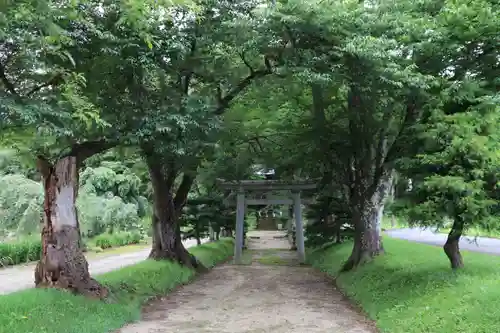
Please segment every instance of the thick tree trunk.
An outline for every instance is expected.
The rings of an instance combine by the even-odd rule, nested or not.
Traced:
[[[42,234],[42,256],[35,269],[35,283],[37,287],[50,287],[61,288],[92,297],[102,298],[107,297],[108,290],[91,277],[88,270],[88,264],[80,246],[81,240],[77,214],[75,203],[78,192],[78,165],[76,156],[68,156],[58,160],[53,166],[43,159],[39,159],[39,168],[42,173],[45,197],[44,206],[44,214]]]
[[[353,217],[355,225],[355,229],[354,244],[352,252],[346,263],[345,263],[341,271],[349,271],[371,260],[384,252],[381,236],[379,231],[375,224],[378,211],[377,206],[373,206],[370,208],[366,207],[359,212],[355,212]]]
[[[464,264],[462,256],[459,249],[459,242],[463,232],[463,223],[455,221],[453,225],[452,229],[448,235],[447,241],[443,247],[445,253],[450,261],[451,267],[452,269],[456,269],[463,268]]]
[[[156,260],[171,260],[176,261],[190,268],[202,268],[202,265],[187,250],[182,243],[180,229],[178,222],[178,218],[173,210],[166,208],[166,206],[172,206],[168,202],[173,200],[168,197],[163,197],[163,199],[155,199],[155,212],[153,232],[153,245],[149,257]]]
[[[383,214],[384,202],[391,184],[392,178],[388,176],[382,178],[379,185],[374,192],[369,195],[369,197],[359,198],[352,203],[353,220],[355,228],[355,233],[353,249],[351,255],[343,266],[342,271],[349,271],[365,263],[370,261],[375,257],[384,253],[381,235],[381,221]]]
[[[179,221],[180,207],[177,208],[172,193],[173,180],[169,179],[163,175],[161,164],[158,163],[158,159],[150,156],[146,159],[149,168],[153,190],[153,205],[154,209],[153,226],[153,245],[149,257],[156,260],[171,260],[176,261],[185,266],[196,269],[198,271],[205,271],[206,269],[195,257],[189,253],[182,243]],[[185,195],[187,198],[187,191]]]

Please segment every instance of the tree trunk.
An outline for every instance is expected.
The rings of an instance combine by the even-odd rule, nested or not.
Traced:
[[[171,260],[176,261],[185,266],[199,270],[203,270],[203,266],[194,256],[189,253],[182,243],[181,238],[180,226],[177,220],[177,216],[166,209],[157,208],[153,219],[154,223],[153,232],[153,243],[149,258],[157,260]],[[164,202],[168,202],[167,197]]]
[[[365,208],[360,212],[356,212],[353,217],[355,225],[354,246],[351,255],[343,266],[342,271],[349,271],[365,263],[370,261],[375,257],[383,253],[383,249],[382,240],[379,231],[374,224],[376,220],[376,214],[379,212],[376,206],[371,208]]]
[[[354,243],[351,255],[343,266],[342,271],[348,271],[354,269],[363,264],[370,261],[377,256],[384,252],[381,234],[381,220],[383,215],[384,203],[386,197],[392,181],[392,177],[388,176],[381,178],[380,183],[373,193],[369,194],[369,197],[361,198],[356,198],[351,204],[352,216],[355,229]]]
[[[336,229],[336,244],[340,244],[342,243],[341,230],[341,224],[337,222],[335,227]]]
[[[211,242],[215,240],[215,234],[214,229],[211,222],[208,222],[208,227],[209,241],[211,241]]]
[[[198,221],[195,226],[195,235],[196,241],[198,246],[201,245],[200,227],[199,222]]]
[[[453,224],[452,229],[448,235],[447,241],[443,247],[445,253],[450,261],[451,267],[452,269],[456,269],[463,268],[464,264],[462,256],[459,249],[459,241],[462,235],[463,229],[463,224],[459,221],[455,220]]]
[[[53,166],[41,158],[37,161],[43,177],[44,195],[44,213],[42,233],[42,256],[35,269],[35,283],[37,287],[50,287],[67,289],[90,297],[105,298],[108,293],[107,289],[91,278],[88,269],[88,264],[81,248],[81,239],[77,214],[75,203],[78,192],[78,169],[77,156],[68,156],[58,160]]]
[[[157,260],[169,260],[176,261],[185,266],[196,269],[198,271],[205,271],[206,269],[196,258],[195,256],[189,253],[182,243],[179,219],[179,215],[182,207],[177,207],[172,193],[173,181],[172,177],[165,177],[162,171],[162,166],[159,162],[159,158],[149,155],[146,159],[150,174],[153,191],[153,245],[150,253],[149,258]],[[180,202],[185,203],[184,197]],[[187,198],[187,190],[185,194]]]

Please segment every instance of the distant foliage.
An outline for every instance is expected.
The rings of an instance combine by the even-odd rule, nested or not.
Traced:
[[[147,211],[147,199],[140,195],[141,179],[127,168],[118,162],[103,162],[101,167],[93,168],[88,167],[80,174],[80,186],[86,187],[87,191],[93,193],[98,196],[104,196],[108,197],[115,196],[120,198],[125,202],[135,204],[139,217],[145,216]]]
[[[81,190],[77,203],[77,208],[79,213],[80,229],[83,236],[92,237],[100,234],[106,231],[111,232],[121,230],[140,230],[141,226],[137,206],[131,203],[126,203],[119,197],[110,194],[103,196],[97,196],[92,190],[85,186]]]
[[[13,231],[20,234],[25,234],[36,233],[40,230],[38,228],[42,217],[43,199],[43,190],[41,184],[31,180],[22,175],[12,174],[0,176],[0,230],[6,230]]]
[[[305,230],[305,235],[307,239],[306,244],[309,247],[316,247],[335,242],[339,243],[346,239],[352,238],[354,234],[350,211],[346,202],[342,199],[329,196],[321,196],[317,198],[316,203],[309,206],[305,213],[308,223]]]
[[[113,169],[103,166],[95,168],[87,168],[81,173],[79,194],[77,202],[81,231],[84,237],[93,237],[106,231],[110,232],[117,231],[132,231],[140,233],[145,231],[140,219],[148,213],[148,203],[146,198],[138,195],[138,190],[141,182],[139,178],[125,168],[118,173]],[[38,233],[42,217],[43,201],[43,189],[41,183],[32,180],[21,174],[2,174],[0,178],[0,229],[2,233],[0,237],[4,237],[13,232],[18,235],[25,235]]]
[[[234,214],[234,209],[225,206],[223,203],[222,197],[215,195],[203,195],[190,198],[183,210],[180,220],[181,224],[187,229],[183,237],[189,238],[193,237],[198,238],[208,237],[209,223],[215,233],[220,233],[222,229],[231,230],[234,226],[235,217]],[[247,229],[247,224],[244,225]]]
[[[138,244],[144,238],[142,234],[138,232],[117,232],[119,233],[109,234],[105,233],[98,236],[94,239],[96,246],[102,249],[106,249],[108,248],[122,246],[134,244]]]

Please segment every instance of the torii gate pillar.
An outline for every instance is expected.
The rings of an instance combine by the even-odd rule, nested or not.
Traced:
[[[234,264],[241,264],[243,245],[244,229],[245,207],[245,193],[243,189],[239,189],[237,193],[237,200],[236,223],[236,231],[235,229],[236,234],[234,248]]]
[[[296,240],[297,250],[299,258],[300,263],[305,263],[305,249],[304,234],[302,218],[302,213],[301,200],[300,191],[295,191],[297,192],[293,192],[293,202],[294,216],[296,227]]]

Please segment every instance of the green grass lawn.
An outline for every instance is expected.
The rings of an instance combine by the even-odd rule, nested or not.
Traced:
[[[350,253],[352,244],[348,243],[323,250],[310,251],[309,256],[310,263],[333,277],[337,277],[336,281],[339,288],[364,309],[370,318],[375,319],[381,332],[402,333],[487,333],[500,332],[500,257],[470,252],[463,252],[466,268],[458,272],[453,272],[449,267],[448,261],[441,248],[399,240],[392,239],[385,237],[384,244],[387,253],[382,257],[353,272],[337,275],[340,266]]]
[[[89,299],[58,290],[30,289],[0,297],[0,333],[102,333],[111,332],[119,328],[128,322],[139,319],[142,302],[152,297],[165,294],[180,284],[187,283],[194,275],[193,271],[172,263],[147,260],[146,261],[98,276],[98,280],[108,286],[112,294],[108,302],[103,302]],[[200,260],[208,267],[212,267],[216,264],[227,259],[233,253],[233,239],[224,239],[220,241],[209,243],[189,249]]]

